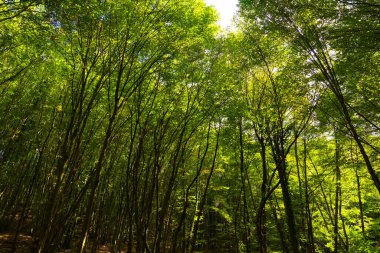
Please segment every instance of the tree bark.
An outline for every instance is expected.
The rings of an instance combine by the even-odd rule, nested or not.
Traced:
[[[304,162],[303,160],[304,166],[304,172],[303,170],[305,185],[305,208],[307,227],[307,241],[308,239],[307,248],[307,252],[313,253],[315,252],[314,239],[313,231],[312,214],[310,208],[310,201],[308,180],[307,167],[307,151],[306,138],[303,138],[303,142],[304,152],[303,156]]]

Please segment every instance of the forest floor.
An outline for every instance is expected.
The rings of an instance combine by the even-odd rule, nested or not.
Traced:
[[[32,253],[33,251],[33,243],[34,245],[33,238],[30,236],[20,234],[16,243],[16,252],[19,253]],[[0,252],[2,253],[11,252],[13,251],[14,241],[14,234],[10,233],[3,233],[1,234],[0,235]]]
[[[35,247],[35,243],[32,237],[24,234],[19,234],[18,237],[16,244],[14,244],[14,240],[15,234],[13,233],[0,233],[0,253],[9,253],[13,252],[20,253],[32,253],[36,252]],[[103,245],[98,247],[97,253],[107,253],[111,252],[109,247],[107,245]],[[65,249],[67,250],[62,250],[58,252],[60,253],[73,253],[77,251],[70,249]],[[91,247],[89,247],[89,249],[85,251],[87,252],[91,252]],[[17,248],[15,249],[17,250],[13,251],[13,247]],[[120,252],[123,253],[124,251]]]
[[[13,215],[13,219],[9,220],[5,223],[0,222],[0,253],[33,253],[37,252],[37,247],[35,238],[30,233],[32,226],[31,227],[33,216],[30,212],[25,217],[25,224],[20,228],[20,232],[17,237],[17,241],[15,243],[15,233],[17,225],[21,216],[20,214]],[[106,245],[99,245],[96,253],[106,253],[111,252],[110,247]],[[78,250],[68,249],[63,249],[58,251],[60,253],[76,253]],[[87,246],[86,253],[90,253],[92,248],[92,243],[93,242],[89,241]],[[119,253],[126,253],[123,250]],[[78,243],[73,243],[73,245],[78,245]]]

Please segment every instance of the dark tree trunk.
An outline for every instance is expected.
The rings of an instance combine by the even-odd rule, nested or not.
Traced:
[[[307,164],[307,153],[306,138],[303,139],[304,152],[303,156],[304,162],[304,172],[303,170],[305,185],[305,207],[307,226],[307,252],[313,253],[315,252],[314,239],[313,231],[312,214],[310,208],[310,204],[309,187],[308,183]]]
[[[276,227],[280,240],[282,249],[284,253],[288,253],[290,252],[288,244],[286,240],[285,233],[283,226],[283,225],[279,219],[277,213],[277,211],[275,206],[271,201],[271,207],[272,213],[275,223]],[[275,196],[276,205],[278,206],[276,197]]]
[[[261,147],[260,151],[262,167],[262,174],[261,193],[261,197],[257,213],[256,222],[256,230],[258,242],[260,249],[260,253],[266,253],[268,250],[267,240],[266,221],[266,211],[265,207],[267,199],[268,183],[268,176],[266,156],[266,149],[264,141],[264,138],[257,136]]]
[[[356,159],[354,165],[355,169],[355,173],[357,185],[357,189],[359,208],[360,213],[361,231],[364,238],[365,236],[365,231],[364,218],[363,205],[361,191],[361,185],[360,178],[358,170],[358,161],[357,150],[355,155]]]
[[[335,181],[336,187],[335,194],[335,198],[334,219],[334,253],[338,253],[339,243],[339,220],[340,200],[340,185],[341,175],[339,163],[340,157],[340,148],[338,142],[337,136],[335,133],[335,177],[336,183]]]
[[[244,151],[243,128],[242,130],[242,118],[240,118],[239,125],[239,150],[240,166],[240,170],[241,188],[243,195],[243,221],[244,231],[243,236],[244,236],[243,240],[246,246],[246,252],[249,253],[252,251],[251,238],[250,221],[249,216],[247,199],[246,186],[246,176],[245,172],[246,172],[245,168]]]
[[[192,236],[191,241],[191,248],[190,252],[192,253],[195,251],[195,247],[197,239],[197,235],[199,227],[200,220],[202,215],[206,200],[207,194],[211,179],[212,176],[215,168],[219,145],[219,139],[220,129],[218,129],[217,132],[216,143],[213,158],[212,165],[209,173],[207,179],[204,191],[200,201],[198,213],[196,215],[196,219],[194,223]]]
[[[283,138],[280,133],[272,138],[272,148],[276,165],[278,172],[281,187],[282,191],[283,200],[285,208],[286,219],[288,227],[290,246],[291,252],[295,253],[299,253],[298,231],[297,230],[294,211],[292,203],[292,200],[289,188],[288,176],[286,168],[286,156],[285,151],[283,146],[284,142]]]

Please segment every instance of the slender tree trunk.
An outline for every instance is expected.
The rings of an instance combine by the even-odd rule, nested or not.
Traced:
[[[276,167],[277,167],[282,191],[283,200],[285,208],[286,219],[288,227],[290,246],[291,251],[294,253],[299,253],[299,248],[298,235],[295,218],[290,191],[289,188],[288,176],[286,168],[286,156],[283,145],[284,141],[281,136],[277,135],[272,141],[274,155],[275,159]]]
[[[218,129],[217,132],[216,143],[212,164],[209,175],[208,175],[204,191],[200,201],[199,207],[196,219],[194,223],[192,234],[191,247],[191,251],[189,252],[193,253],[195,251],[195,247],[197,239],[197,234],[198,232],[200,219],[202,215],[206,200],[207,194],[211,179],[212,176],[215,168],[219,145],[219,139],[220,129]]]
[[[365,236],[365,229],[364,218],[363,207],[361,191],[361,185],[359,173],[358,159],[357,148],[355,150],[355,155],[354,166],[356,179],[357,187],[358,202],[359,204],[360,217],[361,231],[364,238]],[[352,154],[352,149],[353,147],[351,145],[351,156],[353,159]]]
[[[377,189],[379,194],[380,194],[380,180],[373,167],[367,154],[360,138],[357,132],[355,127],[352,122],[350,114],[349,114],[347,106],[343,98],[343,95],[339,95],[338,98],[342,108],[344,116],[348,125],[348,127],[352,135],[358,146],[363,159],[366,165],[368,171],[374,184]]]
[[[187,215],[187,210],[190,204],[189,201],[189,195],[190,191],[193,186],[197,181],[201,173],[206,156],[208,152],[209,146],[209,142],[211,127],[211,122],[209,122],[209,125],[207,133],[205,150],[204,151],[202,157],[201,157],[199,166],[197,170],[196,174],[193,179],[190,183],[185,190],[184,203],[183,209],[179,220],[178,225],[173,237],[172,252],[173,253],[177,252],[177,243],[179,234],[184,223]],[[183,247],[184,250],[187,247]]]
[[[299,217],[300,224],[299,229],[299,235],[303,237],[305,234],[306,230],[305,225],[305,221],[306,215],[304,212],[306,211],[304,197],[304,191],[302,187],[302,182],[301,173],[302,175],[301,167],[299,159],[298,144],[298,138],[297,136],[294,142],[294,149],[296,164],[297,171],[298,187],[298,197],[299,195],[298,203],[299,207],[297,213]],[[300,246],[301,248],[305,248],[305,241],[301,240],[300,241]]]
[[[363,235],[364,237],[365,235],[365,225],[364,221],[363,206],[361,192],[361,187],[360,178],[358,173],[358,169],[356,167],[355,172],[357,184],[357,190],[359,206],[360,216],[361,227],[361,231]]]
[[[262,174],[261,193],[261,197],[257,213],[256,220],[256,230],[258,242],[260,249],[260,253],[266,253],[268,250],[266,230],[266,210],[265,208],[267,199],[268,183],[268,176],[266,156],[266,149],[264,141],[264,138],[257,136],[261,147],[260,151],[262,166]]]
[[[278,169],[279,171],[280,182],[282,191],[283,198],[285,209],[286,218],[289,232],[289,238],[290,242],[291,250],[294,253],[298,253],[299,251],[299,247],[298,240],[297,231],[294,213],[289,187],[288,177],[285,168],[285,162],[282,162],[282,163]]]
[[[117,112],[117,108],[115,104],[115,108],[109,120],[109,121],[105,136],[103,140],[103,144],[100,151],[98,159],[95,165],[93,179],[89,199],[86,208],[85,216],[83,223],[81,239],[81,247],[80,252],[83,253],[85,249],[88,237],[88,235],[93,209],[95,198],[96,190],[99,184],[101,171],[103,166],[104,159],[106,158],[106,152],[109,145],[113,127]]]
[[[342,201],[343,199],[342,194],[342,190],[340,186],[340,191],[339,196],[340,194],[339,212],[339,216],[341,221],[343,233],[344,234],[344,238],[340,238],[342,239],[342,245],[345,252],[347,252],[349,249],[349,240],[347,232],[344,218],[342,212]]]
[[[316,52],[311,40],[297,30],[296,32],[299,34],[302,39],[299,42],[303,49],[307,51],[313,58],[314,63],[319,69],[323,75],[328,84],[329,89],[333,92],[339,103],[344,118],[347,124],[347,127],[355,141],[358,147],[373,182],[380,195],[380,180],[374,168],[373,167],[365,149],[362,141],[355,127],[348,109],[348,106],[345,99],[340,86],[340,83],[336,76],[335,71],[332,65],[328,55],[323,48],[320,48],[319,52]],[[322,43],[321,40],[317,42]]]
[[[243,216],[244,236],[243,240],[246,245],[246,252],[249,253],[252,251],[251,240],[250,222],[248,208],[246,189],[246,178],[245,171],[244,150],[244,144],[243,135],[242,122],[242,118],[240,118],[239,125],[239,149],[240,167],[240,171],[241,187],[243,195]]]
[[[282,249],[284,253],[288,253],[290,252],[288,244],[285,237],[285,232],[283,226],[278,217],[277,212],[275,205],[274,205],[271,200],[270,204],[272,212],[273,217],[275,222],[276,227],[280,240]],[[277,200],[275,196],[276,205],[278,206]]]
[[[336,182],[335,199],[334,220],[334,253],[338,253],[339,243],[339,214],[340,206],[339,208],[340,202],[340,185],[341,175],[339,163],[340,163],[340,148],[338,142],[337,136],[335,133],[335,176]]]
[[[306,138],[303,139],[304,152],[303,156],[304,162],[303,160],[304,166],[304,172],[303,170],[305,185],[305,207],[307,226],[307,239],[308,241],[307,252],[313,253],[315,252],[314,239],[313,231],[312,214],[310,208],[310,198],[308,188],[309,188],[308,184],[307,163],[307,151]]]

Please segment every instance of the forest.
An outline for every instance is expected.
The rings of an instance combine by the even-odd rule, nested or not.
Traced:
[[[220,28],[216,10],[201,0],[4,0],[0,4],[0,252],[60,253],[67,252],[179,253],[268,252],[302,253],[331,252],[380,252],[380,0],[239,0],[234,29],[228,30]]]

